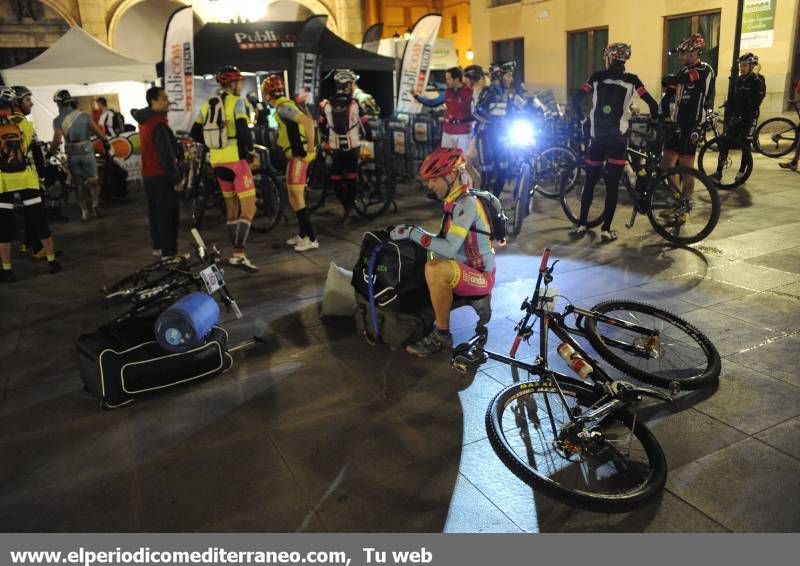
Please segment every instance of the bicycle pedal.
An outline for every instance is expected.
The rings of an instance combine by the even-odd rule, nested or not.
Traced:
[[[486,355],[478,356],[468,353],[456,354],[451,358],[451,366],[457,371],[463,374],[467,374],[476,369],[486,361]]]

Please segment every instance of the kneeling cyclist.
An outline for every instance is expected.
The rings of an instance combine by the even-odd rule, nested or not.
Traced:
[[[495,276],[495,260],[491,236],[491,223],[488,212],[476,196],[468,192],[468,186],[464,179],[465,160],[461,150],[456,148],[440,148],[433,151],[425,160],[420,169],[420,178],[428,181],[428,186],[443,205],[444,216],[439,234],[434,235],[415,225],[400,225],[390,233],[393,240],[410,239],[429,251],[429,259],[425,267],[425,275],[436,318],[434,330],[426,337],[406,348],[409,353],[420,356],[426,356],[452,347],[452,336],[449,330],[450,312],[455,295],[465,297],[476,297],[489,294],[493,288]]]

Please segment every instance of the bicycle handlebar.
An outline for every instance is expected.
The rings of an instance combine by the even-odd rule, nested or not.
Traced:
[[[541,274],[542,273],[547,270],[547,263],[549,259],[551,253],[551,249],[549,248],[545,248],[542,258],[539,270]]]

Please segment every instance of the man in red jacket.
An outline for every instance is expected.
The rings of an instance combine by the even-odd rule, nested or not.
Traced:
[[[474,120],[472,116],[472,100],[473,92],[471,88],[462,84],[463,74],[461,68],[453,67],[445,72],[447,90],[435,98],[422,97],[418,91],[411,91],[416,100],[426,106],[433,107],[444,104],[446,108],[441,146],[445,148],[458,148],[466,155],[470,145],[472,128]]]
[[[153,254],[165,259],[177,255],[177,240],[179,217],[179,207],[177,191],[179,186],[179,178],[176,153],[177,141],[167,121],[167,113],[169,109],[169,100],[163,87],[152,87],[145,92],[148,108],[132,111],[133,116],[139,124],[141,149],[141,168],[144,185],[148,200],[148,212]]]

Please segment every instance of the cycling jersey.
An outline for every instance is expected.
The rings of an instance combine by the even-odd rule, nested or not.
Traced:
[[[253,149],[253,140],[248,128],[249,117],[244,99],[229,92],[221,91],[218,95],[223,101],[225,114],[226,130],[229,142],[223,149],[210,149],[210,159],[212,164],[231,163],[247,158]],[[208,114],[209,107],[208,100],[202,104],[200,113],[196,119],[192,134],[195,139],[202,140],[202,126]]]
[[[473,94],[472,89],[466,86],[463,86],[457,89],[448,89],[434,98],[428,98],[421,96],[415,96],[416,100],[426,106],[433,107],[445,104],[446,108],[443,129],[444,133],[454,135],[470,134],[474,120],[472,116],[472,102]]]
[[[473,113],[474,118],[480,123],[486,124],[499,121],[513,111],[514,107],[525,102],[512,88],[507,90],[497,83],[494,83],[489,86],[484,88],[481,92]]]
[[[282,95],[274,104],[276,109],[275,116],[278,126],[278,133],[277,144],[285,154],[291,157],[304,157],[308,151],[307,144],[306,133],[303,127],[296,121],[303,113],[295,102]]]
[[[760,106],[765,96],[766,92],[765,80],[762,76],[754,73],[738,76],[735,82],[733,96],[730,101],[730,106],[727,110],[743,121],[749,122],[756,119],[759,113]]]
[[[632,98],[635,92],[648,104],[652,116],[657,115],[658,111],[657,103],[648,92],[638,77],[634,74],[625,72],[623,68],[618,67],[593,73],[579,91],[573,104],[576,109],[580,114],[580,98],[584,95],[592,93],[592,107],[590,113],[590,134],[593,138],[603,136],[616,136],[623,135],[628,131],[631,112],[630,108]]]
[[[411,231],[411,239],[429,251],[432,259],[451,259],[470,268],[483,272],[493,272],[495,268],[494,251],[490,240],[491,224],[487,214],[477,197],[467,194],[468,187],[464,185],[450,192],[443,202],[443,209],[445,214],[439,234],[435,235],[418,228]]]
[[[701,61],[697,65],[684,67],[673,77],[668,77],[665,81],[668,87],[675,90],[674,99],[675,103],[672,112],[672,120],[681,124],[698,124],[702,121],[704,110],[712,108],[714,103],[715,81],[715,74],[710,65]]]

